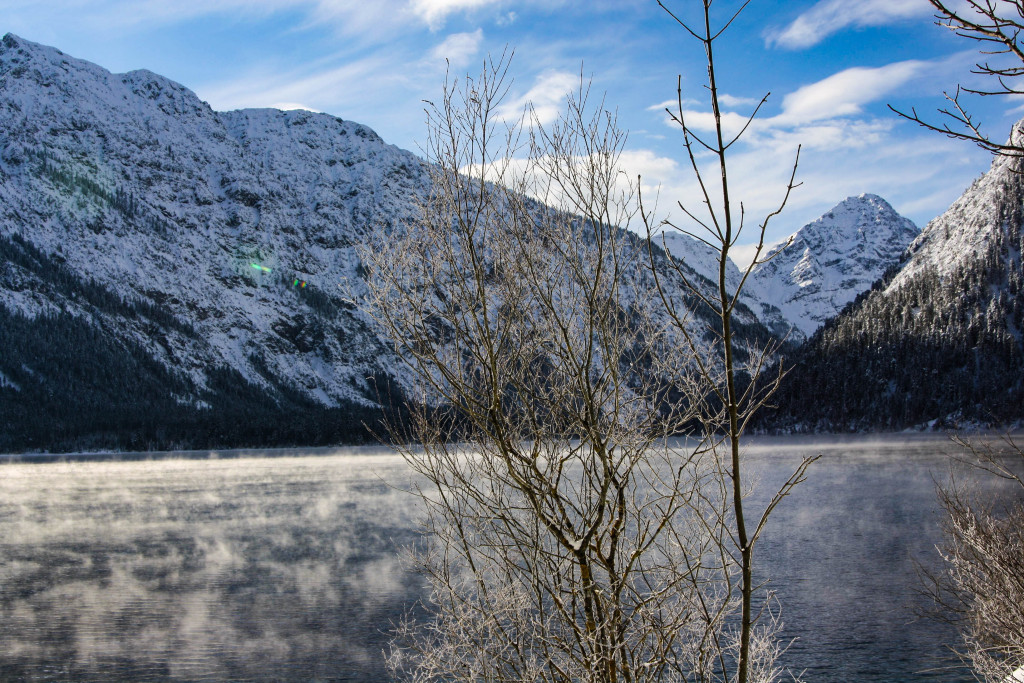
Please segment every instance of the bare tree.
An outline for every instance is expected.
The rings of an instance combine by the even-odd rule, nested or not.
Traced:
[[[691,356],[680,354],[679,330],[688,324],[681,309],[669,324],[660,302],[642,294],[639,285],[652,283],[644,241],[626,230],[635,213],[634,186],[617,169],[625,137],[610,112],[589,109],[587,87],[581,82],[560,121],[546,127],[535,117],[505,122],[508,59],[489,62],[480,78],[447,82],[441,104],[428,106],[431,187],[418,221],[384,236],[362,255],[368,272],[364,309],[384,329],[416,379],[416,410],[391,436],[406,459],[425,483],[418,489],[426,514],[425,544],[413,554],[430,587],[430,621],[401,623],[391,663],[397,673],[416,681],[734,681],[737,657],[746,662],[746,681],[777,681],[779,651],[771,620],[740,633],[736,587],[740,566],[732,555],[732,503],[715,442],[669,440],[702,415],[699,407],[712,392]],[[659,288],[668,301],[683,297],[663,271]]]
[[[963,642],[957,651],[979,679],[987,683],[1012,682],[1014,673],[1024,678],[1024,564],[1024,450],[1008,436],[996,444],[981,444],[955,438],[966,454],[957,459],[973,471],[1011,484],[1011,492],[993,496],[991,489],[983,493],[962,478],[952,477],[950,483],[939,487],[939,500],[945,514],[943,524],[945,542],[938,548],[945,563],[940,573],[925,572],[926,586],[939,607],[937,616],[955,623],[960,629]]]
[[[739,644],[735,678],[739,683],[757,679],[753,673],[753,640],[759,615],[754,611],[754,548],[774,508],[805,478],[806,470],[818,457],[807,457],[750,523],[750,517],[743,501],[746,493],[740,444],[748,423],[756,412],[767,405],[782,379],[782,363],[777,374],[764,378],[761,371],[777,356],[780,344],[746,350],[746,364],[739,361],[733,326],[740,295],[752,270],[770,258],[762,258],[768,222],[782,211],[793,189],[799,154],[798,147],[789,180],[777,209],[768,214],[758,226],[755,258],[734,283],[727,276],[730,250],[737,244],[743,234],[746,215],[741,202],[736,217],[730,189],[727,158],[729,149],[742,137],[769,95],[764,95],[741,130],[730,138],[723,131],[715,58],[715,45],[749,3],[744,1],[734,13],[716,22],[712,10],[713,0],[703,0],[701,18],[692,24],[659,0],[658,4],[676,21],[683,31],[702,46],[707,68],[706,88],[715,128],[706,140],[687,121],[683,105],[682,77],[677,80],[677,107],[666,111],[682,132],[683,143],[701,194],[701,211],[679,202],[678,207],[689,221],[690,228],[665,220],[657,222],[650,213],[643,213],[649,242],[653,242],[657,233],[667,228],[677,230],[711,247],[718,255],[718,279],[709,286],[688,276],[682,262],[670,260],[670,269],[700,303],[712,311],[718,324],[695,335],[666,292],[655,265],[653,246],[649,251],[656,287],[674,328],[694,358],[700,386],[708,388],[709,396],[699,404],[700,423],[722,480],[729,482],[730,517],[724,522],[730,529],[728,539],[732,562],[739,568],[738,592],[740,605]],[[703,171],[699,158],[708,152],[714,160],[714,172]]]
[[[995,142],[981,130],[981,126],[962,100],[964,95],[990,96],[1011,96],[1024,94],[1017,79],[1024,75],[1024,48],[1020,43],[1021,33],[1024,28],[1024,4],[1019,0],[960,0],[955,4],[946,0],[929,0],[937,12],[935,16],[938,24],[946,27],[957,35],[978,42],[984,61],[977,62],[972,73],[985,77],[990,86],[974,88],[958,86],[953,93],[943,92],[950,105],[938,111],[946,118],[944,123],[932,123],[921,118],[914,107],[909,114],[889,106],[895,113],[924,127],[952,138],[971,142],[992,153],[1010,156],[1024,156],[1024,147],[1019,136],[1012,135],[1006,143]]]

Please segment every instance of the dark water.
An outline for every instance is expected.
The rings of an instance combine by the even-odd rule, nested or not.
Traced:
[[[794,640],[784,659],[794,672],[804,671],[804,679],[811,682],[926,681],[966,682],[975,680],[943,644],[956,644],[958,635],[949,626],[918,615],[932,604],[919,594],[920,583],[915,563],[937,569],[940,515],[935,494],[936,481],[947,481],[950,470],[949,454],[960,453],[954,445],[940,436],[854,437],[838,443],[821,444],[809,439],[769,439],[749,450],[761,471],[759,498],[782,483],[804,455],[820,453],[822,457],[809,471],[808,480],[775,510],[762,545],[756,549],[758,566],[768,575],[782,605],[783,637]]]
[[[59,681],[218,681],[223,680],[386,681],[383,661],[388,625],[412,607],[419,590],[416,579],[404,571],[396,556],[416,535],[414,498],[400,489],[410,483],[404,465],[394,456],[346,454],[299,457],[0,464],[0,680]],[[932,477],[944,477],[951,445],[941,438],[874,438],[827,444],[805,440],[766,440],[748,450],[763,492],[782,482],[804,453],[822,452],[806,483],[777,509],[757,556],[783,606],[784,636],[795,639],[784,659],[808,681],[970,681],[942,649],[956,635],[933,622],[917,620],[914,561],[934,562],[938,518]]]

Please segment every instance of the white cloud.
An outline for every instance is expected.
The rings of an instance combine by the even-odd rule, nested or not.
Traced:
[[[759,103],[761,99],[757,98],[738,97],[725,93],[719,93],[719,100],[720,104],[729,107],[733,107],[747,105],[755,105]]]
[[[538,120],[543,126],[555,122],[562,110],[562,103],[568,94],[579,87],[579,75],[565,71],[551,70],[542,73],[531,88],[523,95],[503,105],[496,114],[499,119],[508,120],[518,119],[523,113],[527,105],[532,105]]]
[[[785,28],[770,32],[765,43],[789,49],[799,49],[814,46],[830,35],[849,27],[882,26],[898,20],[927,15],[933,11],[931,4],[925,0],[821,0],[809,10],[802,14]]]
[[[479,8],[499,2],[501,0],[412,0],[411,7],[413,12],[430,26],[431,30],[437,30],[443,25],[448,15],[456,12]]]
[[[447,60],[454,67],[461,67],[466,65],[479,51],[483,36],[482,28],[472,32],[451,34],[445,40],[430,51],[430,57],[436,61]]]
[[[875,68],[855,67],[841,71],[817,82],[805,85],[783,97],[779,113],[773,116],[762,116],[755,119],[746,131],[744,140],[749,145],[787,153],[799,144],[807,148],[861,147],[876,143],[893,125],[893,119],[880,120],[864,115],[866,106],[882,99],[923,75],[943,71],[947,62],[926,62],[913,60],[895,63]],[[687,125],[699,134],[713,132],[715,124],[713,114],[705,110],[692,109],[683,111]],[[749,109],[743,113],[722,111],[721,120],[727,141],[739,133],[748,122]],[[731,102],[745,102],[732,97]]]
[[[863,106],[893,92],[931,66],[928,62],[909,60],[875,68],[856,67],[847,69],[817,82],[802,87],[783,97],[783,112],[779,117],[789,123],[808,122],[861,113]]]
[[[669,110],[675,112],[678,110],[679,102],[678,98],[673,98],[648,107],[647,108],[648,111],[662,111]],[[701,102],[694,99],[684,98],[682,102],[684,107],[692,107],[699,106]]]

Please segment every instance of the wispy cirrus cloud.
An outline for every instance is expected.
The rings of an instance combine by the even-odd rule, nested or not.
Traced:
[[[13,0],[16,8],[53,14],[59,22],[62,14],[74,14],[78,22],[92,27],[120,27],[124,28],[170,26],[193,20],[220,15],[243,21],[257,20],[284,13],[291,13],[295,28],[327,27],[339,34],[349,36],[379,37],[402,27],[421,28],[425,25],[432,31],[440,30],[451,15],[498,4],[503,0],[375,0],[371,2],[354,2],[347,0],[217,0],[170,2],[163,0],[57,0],[35,10],[24,0]]]
[[[308,71],[291,71],[278,73],[261,70],[224,83],[208,85],[197,89],[198,94],[209,102],[214,109],[225,110],[241,108],[278,106],[274,103],[288,103],[289,108],[302,108],[317,111],[331,111],[348,116],[347,110],[367,99],[367,82],[376,83],[373,92],[386,92],[389,85],[396,86],[402,72],[398,67],[402,59],[377,54],[363,59],[346,62],[339,66],[328,66]]]
[[[411,6],[413,13],[427,23],[433,31],[443,26],[448,16],[453,13],[480,8],[485,6],[498,4],[501,0],[412,0]]]
[[[816,45],[830,35],[850,27],[882,26],[894,21],[928,15],[933,9],[928,0],[821,0],[810,9],[799,16],[786,27],[769,32],[766,37],[766,44],[789,49],[802,49]]]
[[[580,75],[562,70],[548,70],[539,75],[530,89],[521,95],[504,104],[497,112],[498,119],[510,120],[520,118],[527,106],[531,106],[540,124],[546,125],[556,120],[563,109],[562,103],[568,94],[580,87]]]
[[[408,0],[376,0],[372,2],[353,2],[347,0],[217,0],[167,2],[163,0],[55,0],[45,3],[30,3],[23,0],[13,0],[19,24],[36,25],[52,24],[59,26],[70,20],[78,27],[98,32],[127,32],[177,27],[188,22],[205,19],[230,21],[243,26],[281,17],[281,31],[325,28],[337,34],[355,38],[378,40],[405,27],[423,27],[423,19],[416,13]]]

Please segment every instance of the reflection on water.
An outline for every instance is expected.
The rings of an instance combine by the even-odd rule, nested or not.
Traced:
[[[0,466],[0,680],[12,680],[383,680],[382,651],[389,622],[401,614],[417,585],[396,562],[396,548],[413,539],[412,497],[383,483],[401,485],[405,469],[396,457],[333,457],[10,464]]]
[[[396,551],[416,538],[414,498],[400,489],[410,484],[406,467],[393,455],[301,457],[0,464],[0,680],[138,680],[187,681],[254,680],[382,681],[388,625],[414,604],[421,591],[418,582],[399,565]],[[955,636],[932,622],[915,621],[916,585],[913,561],[933,562],[938,518],[932,476],[943,477],[950,445],[940,438],[859,439],[828,445],[808,440],[767,439],[747,450],[765,492],[779,485],[806,451],[824,453],[801,488],[778,508],[756,557],[782,602],[786,637],[795,638],[785,662],[811,681],[969,681],[964,671],[934,670],[951,663],[941,644]]]

